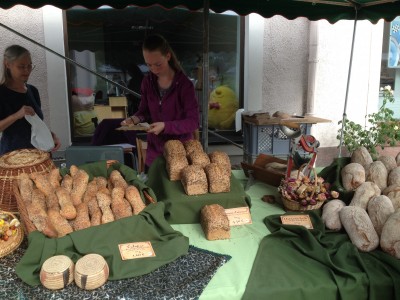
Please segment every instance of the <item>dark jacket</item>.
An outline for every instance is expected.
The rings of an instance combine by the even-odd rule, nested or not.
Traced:
[[[143,122],[153,123],[156,122],[165,122],[165,130],[158,135],[152,134],[147,135],[148,145],[146,155],[146,165],[149,166],[157,156],[162,155],[165,142],[172,139],[176,139],[182,142],[193,138],[193,132],[199,128],[199,108],[193,84],[183,72],[177,72],[169,89],[161,99],[157,82],[157,76],[151,73],[143,79],[141,87],[141,100],[138,111],[135,115]]]
[[[0,85],[0,120],[4,119],[10,115],[16,113],[24,105],[31,106],[39,117],[43,120],[43,114],[41,108],[41,103],[38,90],[34,86],[27,84],[28,89],[27,93],[19,93],[7,88],[5,85]],[[2,136],[0,142],[0,155],[1,155],[14,150],[26,148],[34,148],[31,143],[31,125],[24,117],[15,122],[2,132]]]

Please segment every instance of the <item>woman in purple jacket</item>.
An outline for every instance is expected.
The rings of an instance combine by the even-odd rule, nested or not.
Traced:
[[[121,125],[136,124],[143,122],[147,122],[151,125],[147,132],[147,139],[148,145],[146,155],[146,170],[149,167],[156,157],[162,155],[165,142],[172,139],[177,139],[181,141],[185,141],[194,138],[193,134],[199,127],[199,109],[193,84],[184,73],[176,57],[174,52],[167,41],[161,35],[153,35],[148,37],[144,40],[142,49],[144,59],[151,72],[143,80],[141,86],[141,100],[138,111],[132,116],[122,121]]]

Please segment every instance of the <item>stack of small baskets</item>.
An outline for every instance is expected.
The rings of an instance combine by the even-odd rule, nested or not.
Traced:
[[[310,173],[310,176],[304,176],[300,177],[301,172],[304,168],[304,165],[300,167],[296,178],[286,178],[282,180],[278,190],[281,196],[283,204],[286,210],[291,211],[303,211],[319,209],[323,204],[327,200],[338,197],[338,193],[334,191],[330,191],[330,184],[324,181],[323,177],[318,177],[314,167],[311,170],[313,174]]]

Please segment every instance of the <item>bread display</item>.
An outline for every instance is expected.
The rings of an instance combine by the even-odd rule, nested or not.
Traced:
[[[181,156],[172,157],[174,156],[169,156],[166,160],[166,168],[169,178],[169,180],[174,181],[176,181],[181,179],[181,172],[187,165],[188,167],[188,161],[185,155],[179,155]]]
[[[50,175],[44,176],[40,174],[21,175],[17,183],[19,188],[16,192],[19,196],[20,202],[24,202],[24,222],[29,221],[29,228],[33,227],[49,237],[61,237],[71,232],[106,223],[136,214],[143,210],[146,206],[138,189],[134,186],[128,184],[118,170],[113,170],[110,174],[110,178],[95,177],[89,182],[89,175],[82,169],[71,165],[73,175],[66,174],[63,178],[54,172]],[[76,202],[72,202],[75,196]]]
[[[200,222],[205,235],[208,240],[213,240],[230,239],[230,232],[229,221],[224,209],[221,205],[215,204],[207,205],[202,208],[201,213]]]
[[[211,163],[204,167],[208,182],[208,189],[210,193],[215,193],[230,192],[230,173],[228,176],[223,166],[220,165],[216,163]]]
[[[208,187],[207,178],[205,173],[202,167],[198,165],[190,165],[185,167],[182,171],[181,181],[184,189],[187,195],[197,195],[206,194],[208,191]]]
[[[188,160],[191,165],[199,165],[203,168],[209,164],[210,164],[210,160],[208,155],[205,152],[201,151],[193,151],[189,154],[188,155]]]

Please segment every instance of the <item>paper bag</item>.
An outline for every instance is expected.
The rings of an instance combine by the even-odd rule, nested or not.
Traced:
[[[45,151],[49,151],[54,148],[55,145],[50,131],[45,123],[39,118],[37,114],[33,115],[35,116],[25,115],[26,120],[30,123],[32,127],[31,130],[31,144],[36,148]]]

